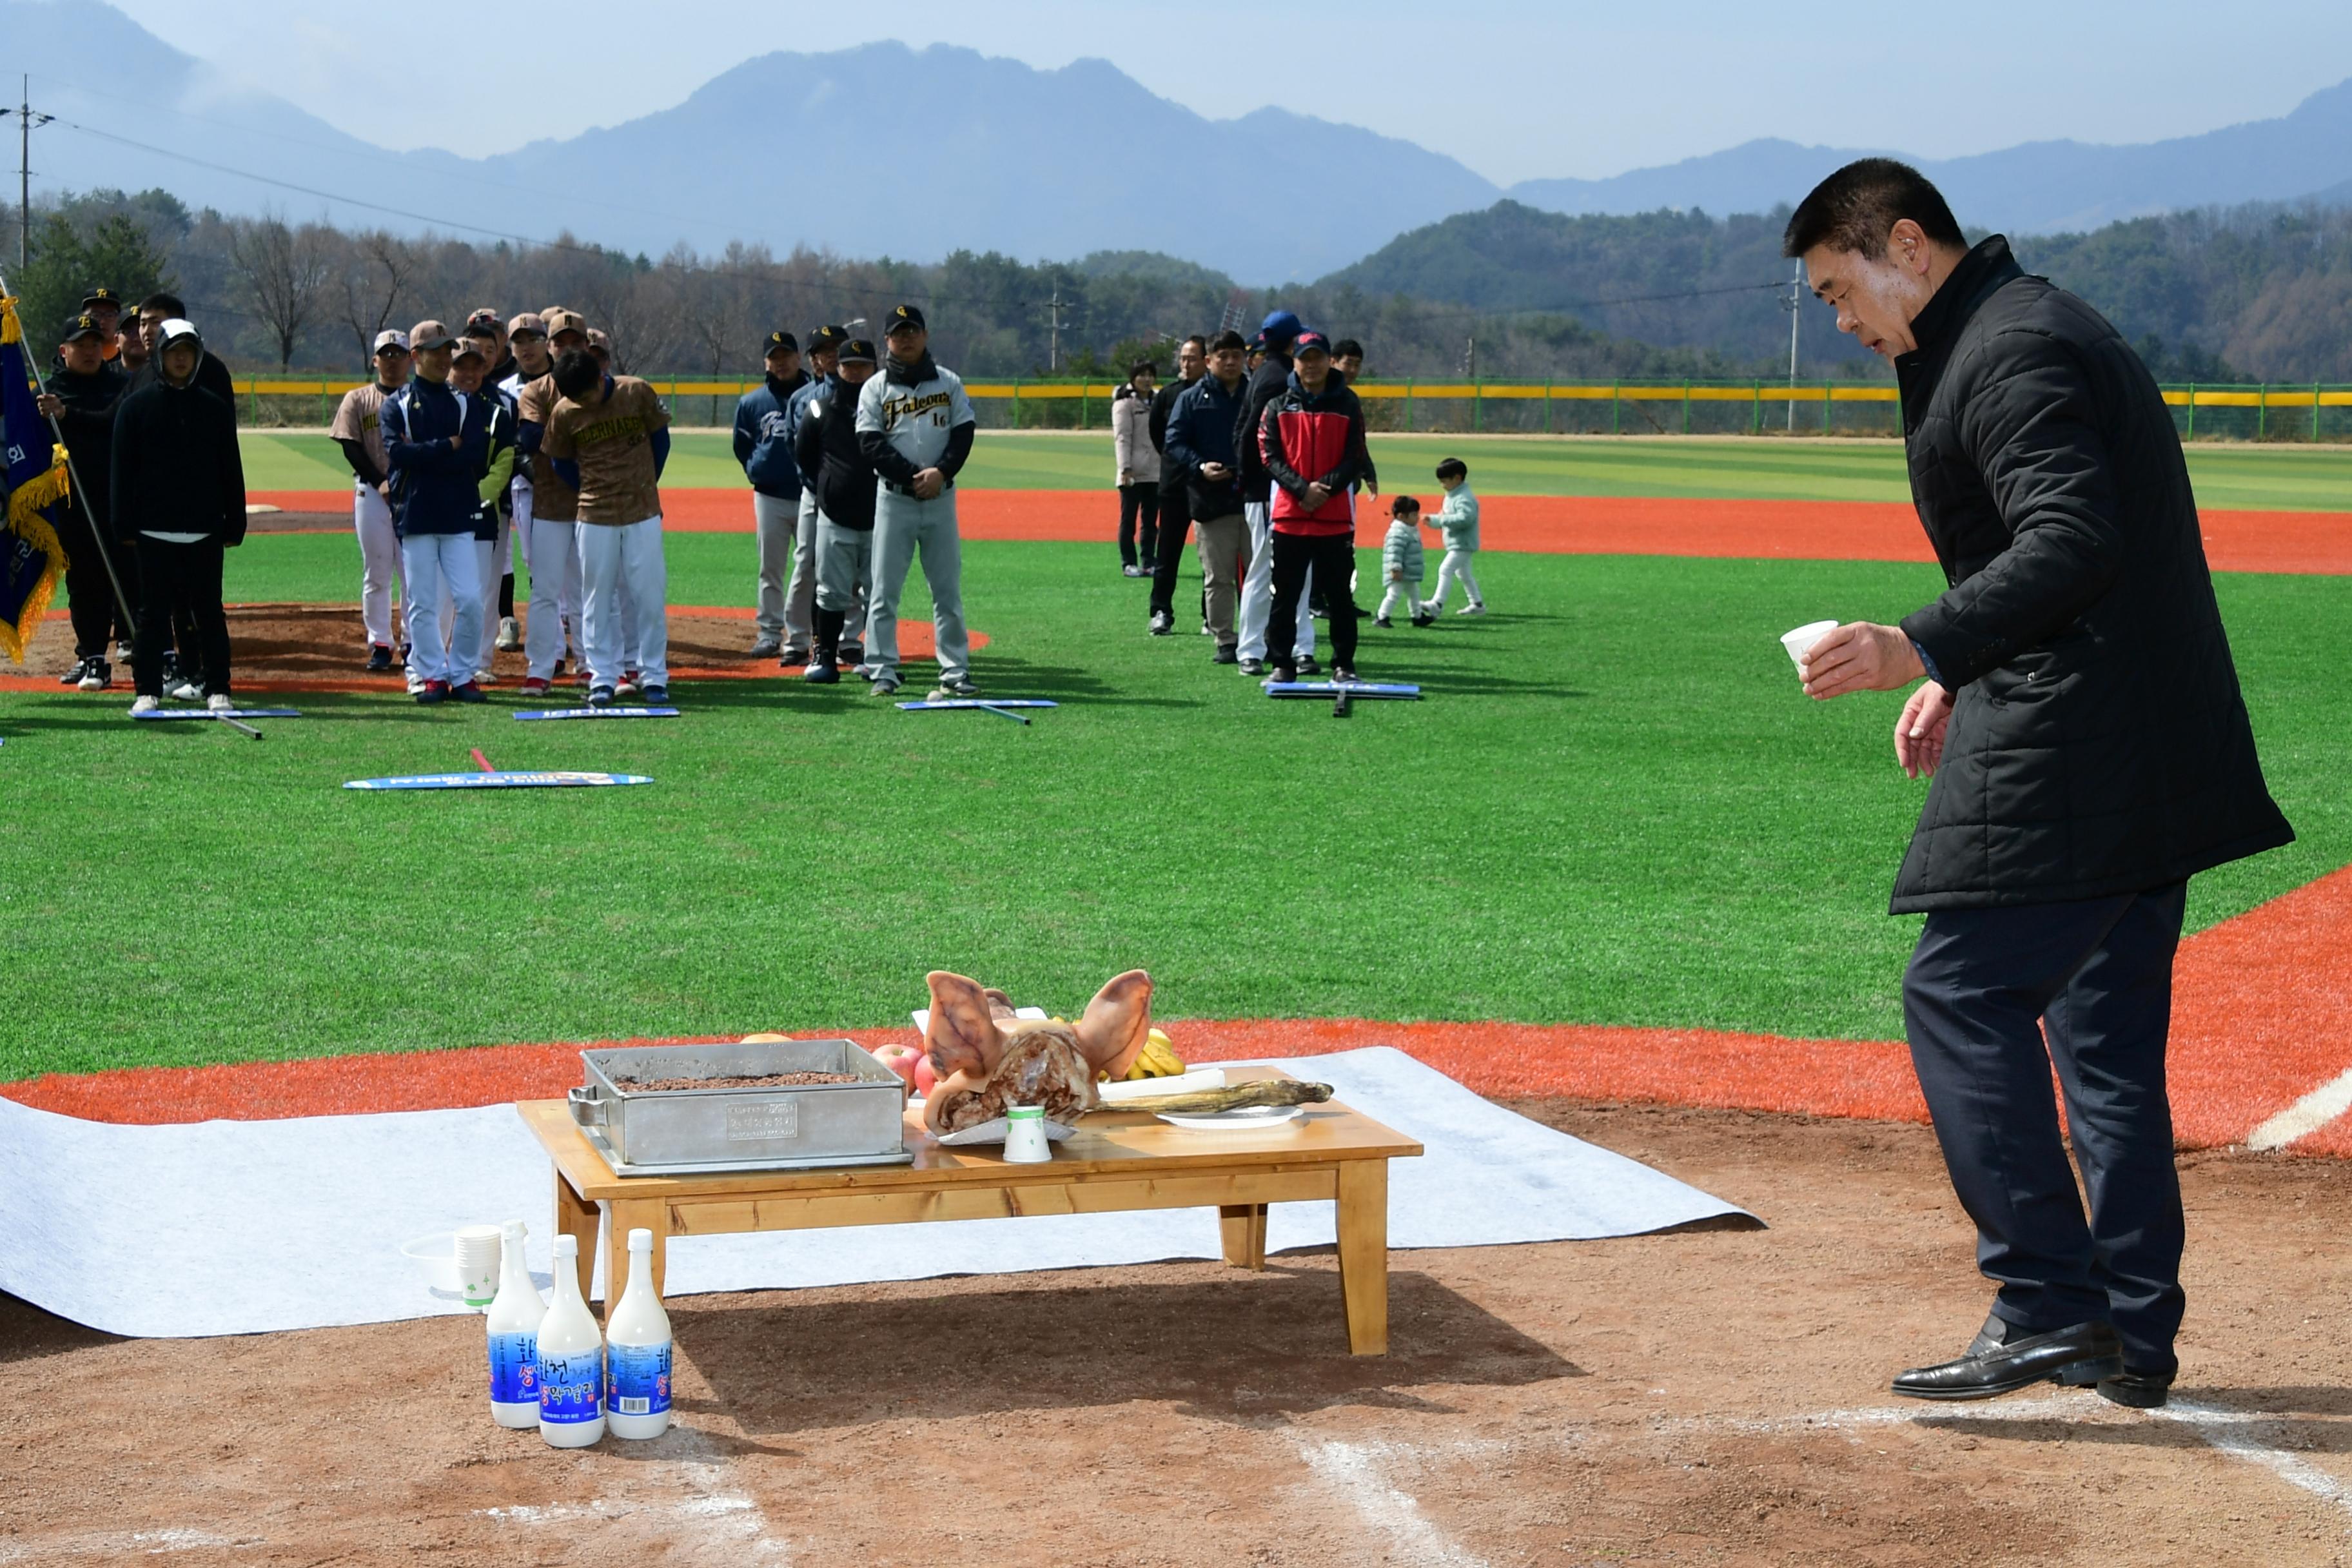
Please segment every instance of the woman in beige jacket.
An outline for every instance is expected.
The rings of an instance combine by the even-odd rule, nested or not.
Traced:
[[[1129,381],[1114,395],[1111,416],[1119,506],[1118,546],[1125,577],[1151,578],[1157,556],[1160,454],[1150,437],[1149,418],[1157,382],[1157,363],[1143,359],[1131,364]]]

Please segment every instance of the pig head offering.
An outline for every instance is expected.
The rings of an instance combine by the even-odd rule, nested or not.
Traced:
[[[925,1100],[924,1120],[928,1131],[941,1137],[994,1120],[1013,1105],[1040,1105],[1049,1119],[1066,1122],[1098,1104],[1095,1085],[1100,1073],[1118,1079],[1147,1045],[1152,983],[1148,973],[1137,969],[1118,975],[1102,988],[1075,1025],[1017,1018],[1006,994],[947,971],[928,973],[931,1008],[923,1045],[939,1080]]]

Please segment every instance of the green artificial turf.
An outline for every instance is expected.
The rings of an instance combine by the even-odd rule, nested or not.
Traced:
[[[1480,564],[1493,615],[1366,635],[1364,676],[1422,680],[1430,699],[1332,718],[1326,704],[1267,700],[1192,636],[1143,636],[1144,585],[1105,572],[1097,546],[970,543],[965,583],[988,690],[1064,701],[1026,729],[982,712],[898,713],[853,682],[826,690],[781,679],[686,686],[677,721],[517,725],[511,687],[489,709],[422,710],[396,695],[304,695],[258,745],[215,724],[131,725],[120,695],[12,694],[0,712],[0,772],[18,805],[16,868],[1,880],[0,1075],[548,1039],[887,1025],[922,1003],[925,969],[955,967],[1062,1010],[1129,964],[1153,970],[1166,1016],[1328,1016],[1702,1026],[1857,1038],[1897,1037],[1896,981],[1914,925],[1882,911],[1921,793],[1890,761],[1894,694],[1813,706],[1798,694],[1777,634],[1817,616],[1893,619],[1935,589],[1933,569],[1907,565],[1489,554]],[[2352,813],[2340,784],[2352,753],[2336,672],[2352,660],[2352,578],[2225,576],[2220,585],[2274,789],[2305,837],[2295,847],[2198,879],[2191,921],[2209,924],[2352,860]],[[230,556],[232,599],[348,599],[354,563],[340,537],[258,536]],[[605,768],[653,774],[643,789],[387,795],[343,791],[347,778],[466,768],[476,746],[499,766]],[[669,539],[674,603],[742,604],[751,581],[748,540],[706,533]]]
[[[1433,490],[1434,465],[1449,454],[1470,463],[1480,492],[1494,495],[1560,495],[1906,501],[1911,498],[1898,444],[1691,438],[1622,440],[1380,435],[1372,448],[1389,489]],[[2208,445],[2187,448],[2200,503],[2211,509],[2352,510],[2352,447]],[[1115,475],[1108,435],[988,431],[982,434],[961,482],[974,489],[1109,489]],[[247,482],[254,490],[347,489],[351,477],[338,449],[323,434],[248,432],[244,436]],[[743,482],[724,433],[687,430],[677,433],[664,483],[674,487],[737,488]]]

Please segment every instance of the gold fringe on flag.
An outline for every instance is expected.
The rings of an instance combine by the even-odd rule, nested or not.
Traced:
[[[53,527],[41,513],[69,493],[68,452],[62,444],[54,444],[49,471],[16,489],[7,499],[6,529],[46,556],[47,564],[14,624],[0,619],[0,649],[16,664],[24,663],[26,647],[45,616],[68,561]],[[23,335],[15,296],[0,296],[0,347],[21,343]]]

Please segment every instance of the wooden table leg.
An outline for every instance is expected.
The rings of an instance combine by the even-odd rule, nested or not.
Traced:
[[[655,1286],[658,1292],[665,1279],[667,1205],[658,1200],[616,1200],[613,1202],[606,1243],[606,1279],[605,1314],[608,1320],[626,1284],[629,1262],[627,1241],[631,1229],[647,1228],[653,1236],[652,1268]]]
[[[591,1290],[598,1241],[600,1210],[596,1204],[585,1202],[572,1190],[559,1169],[554,1176],[554,1221],[557,1235],[572,1235],[578,1243],[577,1269],[582,1299],[587,1300]]]
[[[1268,1205],[1220,1205],[1220,1215],[1223,1258],[1231,1266],[1256,1270],[1265,1268]]]
[[[1336,1212],[1338,1248],[1344,1308],[1351,1352],[1360,1355],[1383,1354],[1387,1352],[1388,1322],[1386,1258],[1388,1170],[1385,1159],[1346,1160],[1339,1165]]]

